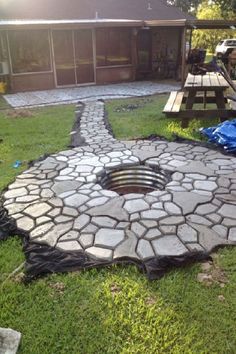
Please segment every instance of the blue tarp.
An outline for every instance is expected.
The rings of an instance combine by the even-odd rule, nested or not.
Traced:
[[[228,152],[236,152],[236,119],[230,121],[226,121],[214,127],[204,128],[200,130],[202,134],[208,137],[209,141],[209,142],[214,143],[221,146]]]

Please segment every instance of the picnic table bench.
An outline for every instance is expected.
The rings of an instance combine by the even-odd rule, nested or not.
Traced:
[[[187,127],[190,119],[193,118],[214,118],[219,117],[222,121],[231,117],[236,117],[236,112],[235,107],[230,106],[229,102],[225,94],[226,90],[229,88],[229,84],[220,73],[209,72],[204,75],[196,75],[188,74],[183,90],[179,92],[175,91],[171,93],[163,111],[167,117],[176,118],[180,118],[182,122],[182,127]],[[208,104],[214,104],[216,107],[209,107]],[[201,106],[194,107],[195,104],[201,104]]]

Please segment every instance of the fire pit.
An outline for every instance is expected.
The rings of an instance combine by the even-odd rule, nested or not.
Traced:
[[[167,173],[158,169],[154,167],[140,166],[134,166],[130,167],[125,167],[107,172],[101,178],[100,183],[103,188],[117,192],[120,195],[131,193],[140,193],[145,194],[157,190],[164,190],[165,186],[169,181],[169,177]]]
[[[163,140],[151,141],[142,140],[123,142],[115,140],[106,128],[104,102],[87,102],[78,118],[78,132],[86,142],[81,146],[54,154],[34,162],[30,168],[19,175],[3,195],[3,205],[0,209],[0,238],[12,235],[19,235],[25,237],[26,266],[27,272],[32,277],[41,274],[82,269],[117,263],[137,263],[148,275],[150,279],[157,278],[173,265],[178,266],[187,262],[206,258],[217,246],[236,245],[236,158],[199,145],[173,142]]]

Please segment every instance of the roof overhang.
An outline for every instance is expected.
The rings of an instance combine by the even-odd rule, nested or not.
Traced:
[[[236,20],[202,20],[197,19],[193,20],[188,20],[186,23],[187,28],[192,29],[236,29]]]
[[[186,26],[187,20],[185,19],[181,19],[179,20],[153,20],[145,21],[145,25],[151,27],[184,27]]]
[[[200,20],[196,19],[190,20],[183,19],[175,20],[149,20],[145,21],[141,20],[117,19],[98,19],[72,20],[68,19],[58,20],[0,20],[0,29],[11,29],[36,28],[71,28],[75,27],[84,28],[111,27],[141,27],[145,26],[152,27],[185,27],[189,29],[236,29],[236,20]]]
[[[88,28],[95,27],[141,27],[145,25],[144,21],[134,20],[129,20],[99,19],[77,20],[45,20],[0,20],[0,29],[20,29],[37,27],[38,28],[51,28],[49,27],[58,28],[65,28],[78,27],[83,28],[90,27]]]

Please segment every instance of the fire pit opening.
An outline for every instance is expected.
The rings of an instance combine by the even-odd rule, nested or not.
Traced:
[[[140,193],[145,194],[157,190],[163,190],[170,179],[170,175],[166,172],[156,167],[140,166],[133,166],[129,167],[125,167],[107,172],[101,177],[100,183],[103,188],[114,191],[121,195],[132,193]]]

